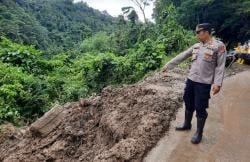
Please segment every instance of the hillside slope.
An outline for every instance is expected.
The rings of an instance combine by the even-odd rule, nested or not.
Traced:
[[[107,14],[91,8],[85,3],[82,2],[78,3],[73,3],[73,0],[0,0],[0,27],[1,25],[0,35],[4,35],[18,43],[33,45],[41,49],[55,48],[53,50],[65,50],[72,49],[77,44],[82,42],[86,38],[99,31],[108,31],[113,30],[115,18]]]
[[[116,88],[109,87],[105,88],[99,96],[94,96],[88,99],[78,102],[65,104],[63,109],[65,115],[58,127],[52,131],[45,137],[33,136],[26,132],[23,137],[18,137],[14,143],[10,144],[6,140],[1,145],[0,154],[1,160],[6,161],[81,161],[141,161],[145,155],[157,142],[169,128],[170,121],[175,118],[175,113],[182,104],[182,94],[185,76],[184,72],[177,69],[175,72],[171,72],[166,76],[160,73],[150,76],[135,84]],[[12,139],[16,137],[15,134]]]

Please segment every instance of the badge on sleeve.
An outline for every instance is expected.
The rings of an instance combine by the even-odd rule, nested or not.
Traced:
[[[219,52],[220,54],[224,54],[226,50],[224,45],[223,45],[219,47]]]

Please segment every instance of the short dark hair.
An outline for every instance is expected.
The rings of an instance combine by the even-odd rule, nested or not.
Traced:
[[[202,24],[198,24],[196,27],[196,31],[207,31],[210,35],[212,31],[212,27],[210,23],[200,23]]]

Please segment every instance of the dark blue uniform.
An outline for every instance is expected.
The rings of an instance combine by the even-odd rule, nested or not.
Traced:
[[[210,96],[211,84],[207,84],[195,82],[189,79],[187,79],[186,84],[186,86],[184,90],[184,95],[183,97],[185,104],[186,109],[191,112],[195,112],[193,111],[196,110],[196,116],[200,118],[206,118],[208,114],[207,113],[206,108],[208,108]]]

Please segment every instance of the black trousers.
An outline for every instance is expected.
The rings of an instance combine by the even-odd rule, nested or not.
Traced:
[[[201,118],[207,118],[208,114],[206,110],[209,106],[210,93],[211,89],[211,84],[206,84],[195,82],[189,79],[187,79],[186,84],[186,86],[184,90],[184,94],[183,98],[185,103],[185,106],[186,110],[193,112],[196,111],[196,117]]]

